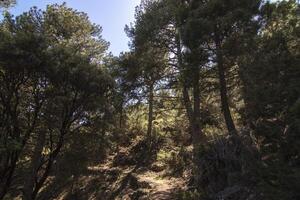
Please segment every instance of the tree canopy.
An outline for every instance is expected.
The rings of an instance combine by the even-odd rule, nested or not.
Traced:
[[[222,199],[293,200],[299,199],[300,171],[299,165],[300,141],[300,39],[299,3],[294,0],[275,2],[256,0],[204,0],[142,0],[135,13],[135,21],[124,28],[129,40],[129,50],[117,56],[108,53],[109,42],[102,38],[102,27],[91,22],[87,14],[69,7],[66,3],[49,5],[43,11],[35,7],[15,17],[6,11],[0,22],[0,199],[156,199],[205,200]],[[0,1],[0,7],[5,8],[15,5],[16,1]]]

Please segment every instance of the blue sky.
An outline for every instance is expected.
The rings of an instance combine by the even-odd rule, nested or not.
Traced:
[[[44,10],[48,4],[58,3],[60,4],[66,2],[68,6],[87,13],[93,23],[100,24],[103,28],[103,38],[110,42],[110,50],[113,54],[117,56],[122,51],[128,50],[128,39],[124,31],[125,24],[129,24],[129,23],[134,21],[134,14],[135,8],[140,2],[140,0],[17,0],[17,5],[13,8],[10,9],[11,13],[15,15],[19,15],[25,11],[28,11],[30,7],[35,6],[39,8]]]

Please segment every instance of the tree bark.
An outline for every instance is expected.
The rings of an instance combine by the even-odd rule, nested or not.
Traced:
[[[183,62],[182,54],[181,50],[182,50],[180,30],[177,30],[175,41],[176,43],[176,47],[178,63],[178,68],[181,74],[181,81],[183,86],[183,90],[182,90],[184,106],[185,106],[188,118],[191,131],[191,135],[193,148],[193,158],[194,167],[192,172],[194,178],[195,184],[197,184],[201,175],[200,162],[201,157],[200,150],[201,146],[205,143],[205,136],[201,130],[200,119],[200,86],[199,82],[200,76],[198,68],[195,68],[195,70],[191,76],[192,77],[193,95],[193,103],[191,101],[188,90],[188,80],[185,74],[185,70]],[[192,105],[193,104],[193,108]]]
[[[190,123],[190,127],[192,125],[193,117],[193,110],[191,102],[188,91],[189,88],[187,86],[185,82],[183,85],[182,93],[183,95],[183,101],[187,114],[188,119]]]
[[[42,174],[38,177],[40,177],[38,181],[37,180],[34,189],[33,187],[32,195],[32,199],[36,199],[37,196],[40,190],[44,184],[48,177],[51,169],[57,156],[58,156],[64,143],[64,136],[69,132],[70,124],[69,125],[66,121],[60,131],[60,135],[59,140],[56,146],[56,147],[49,156],[48,161],[45,165],[45,169],[44,169]]]
[[[1,182],[2,182],[0,186],[3,187],[0,190],[0,200],[4,199],[4,198],[7,193],[9,188],[12,181],[12,179],[16,166],[17,160],[18,162],[19,153],[17,152],[13,152],[11,157],[8,159],[11,159],[11,163],[10,165],[4,173],[3,172],[3,177],[1,177]]]
[[[74,122],[76,118],[72,117],[76,109],[75,110],[75,105],[77,98],[77,93],[76,93],[74,98],[73,98],[71,107],[69,108],[67,104],[65,107],[66,114],[65,112],[63,117],[62,124],[59,131],[60,133],[59,139],[55,148],[50,154],[44,170],[42,174],[40,175],[40,179],[36,181],[35,187],[33,189],[32,195],[32,199],[36,199],[36,197],[38,193],[47,179],[49,175],[51,169],[57,156],[58,156],[64,144],[65,135],[66,135],[70,132],[70,128],[72,124],[72,120]],[[50,143],[54,142],[50,138]],[[53,145],[52,143],[51,146]]]
[[[4,199],[4,198],[8,191],[11,184],[14,173],[17,166],[17,163],[19,159],[19,157],[25,146],[31,134],[34,130],[36,126],[36,124],[42,105],[43,104],[38,102],[38,99],[36,99],[36,108],[34,112],[33,119],[32,123],[30,125],[27,130],[24,134],[23,139],[21,140],[20,135],[21,131],[19,130],[18,119],[16,114],[18,105],[14,105],[14,113],[10,113],[10,116],[14,116],[11,118],[13,119],[11,123],[14,124],[14,135],[13,133],[14,139],[21,141],[21,146],[20,149],[12,151],[8,150],[5,156],[6,161],[4,170],[3,173],[1,168],[0,183],[0,200]],[[10,105],[6,105],[8,110],[12,112],[10,107],[7,107]],[[11,124],[7,124],[6,127],[7,125],[9,126]]]
[[[42,153],[45,144],[46,136],[45,131],[44,133],[43,131],[39,133],[32,158],[31,163],[29,167],[30,172],[29,173],[24,183],[23,194],[23,199],[26,200],[30,200],[34,199],[33,195],[33,191],[39,167],[41,163]]]
[[[149,86],[149,96],[148,101],[149,105],[148,110],[148,119],[147,136],[149,138],[151,138],[152,134],[153,118],[153,108],[154,92],[154,85],[152,82]]]
[[[193,106],[192,108],[192,104],[188,91],[188,87],[187,78],[183,75],[181,81],[183,85],[182,93],[183,95],[183,99],[184,105],[186,109],[187,115],[190,125],[192,141],[195,150],[201,143],[202,143],[205,138],[201,130],[200,121],[200,96],[199,79],[200,77],[198,68],[195,68],[195,70],[192,76],[193,92]],[[180,34],[178,31],[176,38],[177,51],[178,67],[182,74],[184,73],[183,70],[183,62],[181,50],[181,43]]]
[[[193,133],[192,126],[193,110],[188,90],[189,90],[188,85],[186,78],[187,77],[184,77],[183,67],[183,63],[181,49],[181,42],[179,30],[177,30],[176,39],[175,37],[177,56],[178,68],[181,74],[181,78],[182,88],[183,101],[187,114],[188,119],[190,124],[190,128]]]
[[[204,136],[201,129],[200,120],[200,88],[199,81],[200,75],[199,77],[199,72],[198,68],[195,68],[193,75],[193,105],[194,103],[193,109],[194,107],[193,117],[192,122],[193,120],[193,133],[192,138],[193,136],[193,141],[194,149],[197,150],[197,146],[199,146],[204,138]]]
[[[217,59],[218,73],[220,86],[221,106],[222,111],[225,119],[225,121],[229,134],[236,134],[236,130],[235,125],[233,121],[228,102],[227,89],[227,85],[226,81],[224,65],[223,56],[221,45],[221,41],[218,35],[219,34],[215,34],[215,38],[216,52]]]
[[[119,129],[121,130],[122,129],[123,119],[123,106],[122,104],[120,108],[120,112],[119,115],[120,113],[119,122]]]

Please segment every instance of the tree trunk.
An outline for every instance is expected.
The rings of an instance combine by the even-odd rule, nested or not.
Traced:
[[[60,135],[59,140],[57,144],[55,149],[53,151],[49,156],[48,161],[45,165],[46,165],[45,168],[39,177],[39,181],[37,181],[34,188],[33,187],[32,195],[32,199],[36,199],[36,197],[38,194],[38,193],[44,184],[48,177],[53,164],[56,158],[60,152],[62,147],[63,147],[64,141],[64,136],[69,132],[70,124],[65,123],[61,129],[60,131]]]
[[[41,162],[40,164],[38,157],[41,155],[46,139],[45,137],[45,133],[40,135],[39,136],[37,145],[34,151],[34,153],[32,161],[32,172],[30,173],[34,174],[35,172],[34,180],[34,184],[32,184],[32,178],[28,178],[28,186],[24,186],[24,194],[23,199],[28,200],[27,198],[32,198],[29,200],[33,200],[37,198],[38,193],[44,184],[48,177],[51,169],[56,157],[58,156],[64,143],[64,137],[69,131],[71,124],[69,119],[73,112],[70,112],[64,119],[61,126],[59,139],[55,148],[50,154],[48,159],[48,162],[44,163],[45,167],[43,170],[43,173],[39,172]],[[50,143],[53,143],[52,139],[50,139]],[[27,195],[27,191],[28,189],[28,193]]]
[[[192,131],[193,155],[193,159],[194,167],[193,172],[195,184],[198,185],[201,175],[202,171],[200,162],[202,157],[201,152],[203,145],[205,145],[206,139],[206,138],[201,128],[201,124],[200,117],[201,119],[200,104],[200,100],[201,102],[200,95],[200,77],[199,70],[198,68],[194,68],[192,77],[193,85],[193,108],[192,125],[193,133]]]
[[[123,114],[124,106],[124,102],[122,99],[120,103],[120,107],[119,110],[120,108],[119,115],[120,115],[119,118],[119,129],[121,130],[122,129],[123,121]]]
[[[152,135],[152,131],[153,119],[153,108],[154,92],[154,85],[152,82],[149,86],[149,96],[148,101],[149,105],[148,110],[148,122],[147,133],[147,137],[150,139]]]
[[[178,67],[181,72],[182,76],[182,80],[181,81],[183,85],[183,91],[182,89],[184,106],[185,106],[190,127],[193,149],[193,162],[195,167],[193,169],[193,175],[195,184],[197,184],[201,175],[200,162],[201,157],[200,152],[201,145],[205,144],[205,136],[201,130],[200,119],[200,86],[199,82],[200,76],[198,68],[195,68],[192,75],[193,97],[193,103],[191,101],[188,90],[188,80],[186,76],[184,76],[184,72],[182,56],[181,51],[180,33],[178,31],[176,38],[177,49]],[[193,104],[193,108],[192,105]]]
[[[191,102],[188,91],[188,88],[185,82],[183,85],[182,93],[183,95],[183,101],[187,114],[188,119],[190,123],[190,126],[192,126],[193,116],[193,110]]]
[[[45,144],[46,136],[45,132],[40,132],[40,134],[38,136],[34,151],[30,166],[29,170],[31,171],[29,173],[25,180],[23,191],[23,199],[26,200],[30,200],[34,199],[33,193],[34,187],[35,182],[40,164],[41,164],[42,152]]]
[[[194,167],[192,172],[196,186],[198,182],[201,175],[201,171],[199,162],[201,157],[200,152],[201,145],[205,144],[205,136],[202,132],[200,124],[200,93],[199,80],[200,76],[199,71],[196,67],[196,70],[192,76],[193,90],[193,97],[194,95],[193,104],[193,108],[191,100],[189,96],[188,87],[188,80],[185,74],[185,71],[183,63],[181,39],[180,30],[177,30],[176,36],[175,38],[177,55],[178,63],[178,68],[181,74],[181,80],[183,87],[182,93],[183,95],[183,100],[186,110],[190,128],[193,148],[193,158]]]
[[[193,115],[192,119],[193,129],[193,136],[192,134],[194,148],[196,152],[198,150],[198,146],[203,142],[205,142],[201,140],[204,140],[204,136],[201,129],[200,120],[200,89],[199,80],[200,76],[199,75],[199,71],[196,67],[193,73],[193,105],[194,103],[193,110]]]
[[[188,90],[189,90],[187,80],[185,76],[184,78],[184,73],[182,56],[181,49],[181,39],[180,32],[181,31],[177,30],[176,39],[175,37],[176,46],[178,67],[181,74],[181,81],[183,89],[182,87],[183,102],[186,110],[188,119],[190,124],[190,128],[193,133],[192,122],[193,114],[193,110]],[[191,135],[193,135],[192,133]]]
[[[9,188],[12,181],[12,179],[16,166],[17,160],[18,162],[19,153],[14,151],[9,159],[11,159],[11,164],[3,173],[3,177],[1,177],[1,182],[0,187],[1,185],[0,192],[0,200],[4,199],[4,198],[7,193]]]
[[[119,125],[119,129],[121,130],[122,129],[123,119],[123,106],[121,106],[120,111]]]
[[[199,76],[199,72],[198,68],[195,68],[195,70],[192,76],[193,76],[192,80],[193,86],[193,97],[194,95],[193,104],[194,105],[192,108],[192,103],[190,97],[189,98],[188,87],[187,78],[184,76],[182,76],[183,90],[182,88],[183,99],[184,105],[186,109],[188,119],[190,124],[191,134],[193,146],[197,149],[197,146],[201,144],[202,140],[203,138],[204,140],[204,136],[202,133],[200,125],[200,99]],[[182,56],[181,49],[181,43],[180,34],[178,31],[176,38],[177,51],[178,65],[179,69],[183,75],[183,73],[184,73]]]
[[[235,125],[232,118],[228,102],[227,90],[227,86],[225,74],[224,64],[223,59],[223,55],[221,47],[221,42],[219,37],[216,33],[215,39],[216,51],[217,61],[219,80],[220,86],[221,106],[222,111],[225,119],[225,121],[229,134],[236,134],[236,130]]]

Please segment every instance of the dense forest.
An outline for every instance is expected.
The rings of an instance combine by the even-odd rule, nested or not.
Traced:
[[[103,39],[101,26],[91,23],[87,14],[71,8],[66,4],[48,5],[45,11],[34,7],[18,16],[13,16],[5,9],[19,2],[1,0],[0,6],[4,13],[0,23],[0,199],[47,200],[53,199],[78,200],[98,199],[103,200],[144,200],[295,200],[300,199],[300,4],[294,0],[273,2],[258,0],[142,0],[135,13],[135,21],[125,27],[125,31],[130,39],[128,51],[116,56],[108,52],[109,42]]]

